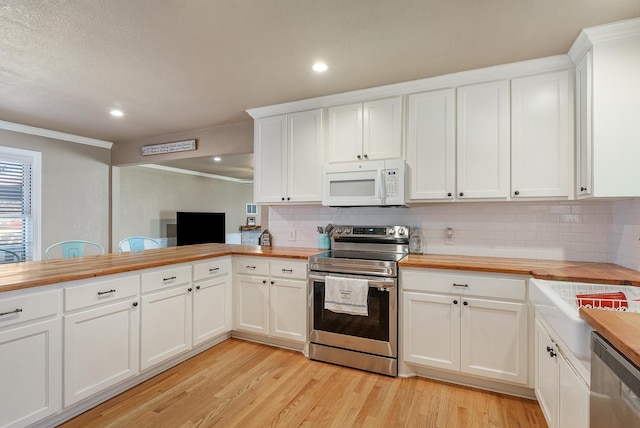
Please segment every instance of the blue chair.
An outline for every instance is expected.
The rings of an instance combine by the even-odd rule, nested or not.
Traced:
[[[146,237],[140,236],[134,236],[123,239],[119,243],[119,252],[134,251],[142,251],[146,249],[153,249],[160,248],[160,243],[154,239]]]
[[[62,241],[49,246],[45,251],[45,257],[47,260],[51,260],[50,250],[60,247],[62,251],[62,257],[64,258],[81,257],[85,255],[85,249],[90,247],[95,254],[104,254],[105,252],[103,247],[99,244],[91,241],[75,240],[69,240],[67,241]]]
[[[13,263],[17,262],[21,262],[21,258],[16,252],[6,249],[4,249],[0,248],[0,264]]]

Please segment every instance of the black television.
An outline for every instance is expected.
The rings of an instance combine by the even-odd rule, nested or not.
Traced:
[[[207,243],[225,243],[225,213],[199,212],[177,212],[176,232],[177,246]]]

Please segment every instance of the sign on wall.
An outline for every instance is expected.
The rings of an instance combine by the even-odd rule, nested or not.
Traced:
[[[142,149],[142,156],[151,155],[178,152],[185,151],[196,150],[196,139],[192,140],[189,140],[174,142],[151,145],[143,146]]]

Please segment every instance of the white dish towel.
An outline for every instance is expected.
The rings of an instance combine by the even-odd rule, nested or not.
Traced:
[[[368,290],[368,281],[364,279],[349,278],[325,276],[325,293],[324,308],[333,312],[346,314],[368,316],[368,306],[367,302]]]

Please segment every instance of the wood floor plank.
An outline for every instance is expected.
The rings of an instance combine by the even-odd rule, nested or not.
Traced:
[[[542,428],[546,425],[538,402],[422,378],[394,378],[309,360],[298,352],[235,339],[230,339],[84,413],[62,425],[67,428],[84,427],[285,427],[451,427]]]

